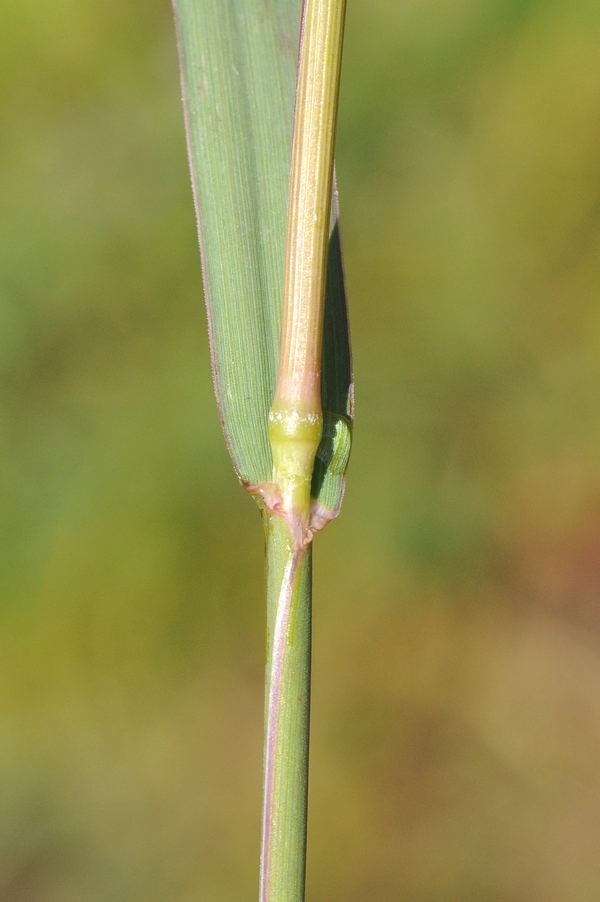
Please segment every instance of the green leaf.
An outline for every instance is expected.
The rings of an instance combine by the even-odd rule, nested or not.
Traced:
[[[271,481],[272,461],[267,429],[268,415],[275,387],[279,348],[286,225],[297,56],[302,6],[300,0],[174,0],[189,154],[200,239],[215,388],[225,437],[238,477],[249,488]],[[352,409],[351,368],[343,273],[336,213],[332,211],[324,329],[322,388],[325,428],[313,480],[313,494],[325,511],[338,511],[343,495],[344,475],[349,452]]]

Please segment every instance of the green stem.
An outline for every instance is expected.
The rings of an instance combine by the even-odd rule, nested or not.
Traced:
[[[275,393],[269,419],[269,434],[273,455],[273,482],[281,494],[280,513],[285,517],[299,544],[310,541],[310,489],[315,457],[320,441],[323,422],[321,404],[321,367],[324,305],[337,115],[346,0],[304,0],[291,163],[279,363]]]
[[[311,543],[314,525],[311,519],[311,481],[323,423],[321,404],[321,363],[325,286],[333,170],[333,163],[345,5],[345,0],[304,0],[291,166],[280,353],[276,390],[269,418],[269,434],[273,459],[273,484],[268,488],[272,501],[266,505],[268,612],[268,645],[260,902],[303,902],[305,883],[311,630]]]
[[[267,577],[267,648],[263,819],[261,867],[260,902],[303,902],[305,881],[311,640],[312,548],[295,548],[286,523],[280,516],[265,514]]]

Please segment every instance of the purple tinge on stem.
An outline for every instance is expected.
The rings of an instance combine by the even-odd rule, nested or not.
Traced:
[[[264,776],[264,792],[262,826],[262,841],[260,875],[260,902],[268,902],[271,865],[271,847],[273,816],[273,807],[277,741],[280,723],[285,654],[285,650],[290,624],[294,585],[300,560],[304,549],[298,547],[289,561],[284,572],[277,608],[272,645],[271,665],[269,677],[269,689],[267,705],[267,721],[265,747]]]

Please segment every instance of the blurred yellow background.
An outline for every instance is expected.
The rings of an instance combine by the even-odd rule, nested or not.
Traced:
[[[307,902],[598,902],[600,884],[600,5],[586,0],[349,0],[338,146],[338,170],[357,385],[355,441],[342,517],[316,540],[313,725]],[[239,902],[256,897],[260,816],[264,618],[261,527],[257,509],[236,483],[221,436],[212,392],[193,211],[187,171],[173,27],[167,0],[3,0],[0,44],[0,901],[9,902]]]

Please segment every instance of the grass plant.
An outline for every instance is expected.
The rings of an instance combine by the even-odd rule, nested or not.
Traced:
[[[600,545],[600,225],[596,212],[600,174],[600,3],[557,2],[387,3],[358,0],[348,5],[337,155],[361,415],[342,521],[315,538],[307,897],[315,902],[387,900],[597,900],[600,883],[598,568]],[[257,896],[263,648],[262,537],[255,505],[237,485],[218,430],[203,323],[172,14],[162,0],[122,3],[111,0],[9,2],[3,6],[0,105],[0,461],[0,899],[33,902],[237,902]],[[297,58],[285,10],[275,5],[281,39],[263,58],[278,66],[272,85],[287,99],[261,130],[270,136],[253,167],[279,159],[283,131],[290,151]],[[265,186],[277,216],[278,299],[283,295],[286,160]],[[278,348],[265,355],[275,390]],[[248,180],[236,200],[243,228]],[[238,13],[250,0],[219,0]]]
[[[267,652],[263,805],[260,886],[260,902],[303,902],[305,874],[310,686],[312,537],[340,511],[350,444],[352,397],[349,341],[336,205],[332,203],[333,161],[345,7],[345,0],[284,0],[236,2],[217,0],[175,0],[187,136],[200,238],[215,387],[226,440],[240,481],[259,502],[265,526],[267,569]]]

